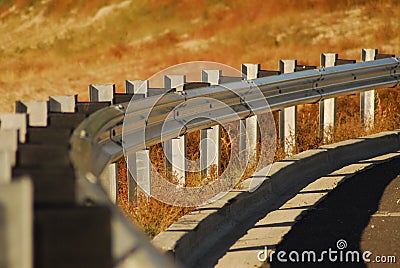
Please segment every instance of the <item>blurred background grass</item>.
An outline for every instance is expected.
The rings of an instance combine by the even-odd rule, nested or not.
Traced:
[[[79,94],[80,101],[88,99],[87,86],[92,83],[115,83],[118,91],[123,91],[125,79],[145,79],[170,65],[190,61],[216,61],[239,69],[241,63],[261,63],[263,69],[277,70],[279,59],[298,59],[299,64],[319,66],[320,52],[338,52],[340,57],[360,60],[362,48],[378,48],[381,52],[399,55],[400,27],[398,16],[400,9],[400,0],[341,0],[337,1],[323,0],[240,1],[206,0],[121,1],[113,0],[67,0],[63,1],[49,0],[0,0],[0,112],[13,112],[15,101],[21,99],[47,99],[49,95]],[[182,208],[171,206],[141,195],[136,203],[128,203],[125,165],[121,159],[119,189],[120,195],[119,204],[128,217],[140,225],[150,237],[170,226],[173,221],[195,208]],[[337,126],[331,133],[333,142],[368,134],[360,123],[359,114],[359,96],[338,98]],[[387,89],[377,91],[376,125],[369,133],[400,128],[400,98],[397,90]],[[318,105],[302,105],[299,110],[295,152],[316,148],[324,143],[318,134]],[[198,158],[198,133],[194,133],[189,143],[190,159]],[[223,139],[222,167],[228,162],[229,140]],[[159,147],[153,146],[152,151],[152,162],[159,163],[158,170],[164,169],[160,161]],[[187,185],[196,185],[204,183],[196,174],[191,174]],[[283,150],[278,146],[274,161],[285,158]],[[254,167],[250,167],[244,177],[249,176]]]
[[[340,52],[340,57],[360,59],[361,49],[367,47],[378,48],[383,52],[399,54],[399,21],[397,15],[400,10],[400,1],[344,0],[263,1],[173,0],[164,1],[70,0],[63,1],[49,0],[38,1],[30,0],[0,0],[0,73],[1,111],[12,111],[16,99],[45,99],[50,95],[79,94],[81,99],[87,99],[87,85],[91,83],[116,83],[118,91],[122,91],[125,79],[144,79],[170,65],[188,61],[201,60],[221,62],[239,69],[241,63],[261,63],[265,69],[277,69],[279,59],[298,59],[301,64],[319,65],[319,55],[323,52]]]

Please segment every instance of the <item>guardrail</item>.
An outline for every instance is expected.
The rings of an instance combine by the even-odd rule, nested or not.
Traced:
[[[161,100],[156,96],[132,102],[135,106],[135,111],[129,112],[128,103],[120,104],[108,107],[94,113],[76,128],[71,138],[71,148],[70,155],[76,171],[80,187],[79,200],[91,200],[96,203],[104,203],[106,199],[105,195],[99,195],[99,185],[91,183],[101,175],[107,165],[123,156],[122,130],[128,135],[133,135],[145,138],[145,144],[139,139],[125,150],[130,153],[145,149],[150,146],[161,142],[161,129],[166,120],[171,120],[171,128],[164,132],[163,140],[177,137],[193,131],[203,129],[214,125],[216,120],[226,122],[233,120],[242,119],[261,113],[267,109],[261,99],[248,88],[258,87],[267,101],[271,110],[277,110],[296,105],[308,103],[315,103],[325,99],[385,87],[393,87],[399,85],[400,79],[400,58],[392,57],[378,60],[318,69],[230,83],[188,90],[183,93],[178,94],[174,92],[167,93]],[[167,114],[180,104],[199,97],[205,98],[210,97],[227,105],[232,109],[227,109],[220,106],[200,103],[198,107],[183,107],[179,109],[179,116],[167,118]],[[211,119],[190,121],[192,113],[203,113],[212,114]],[[150,108],[152,112],[146,121],[142,116],[148,113]],[[124,117],[128,123],[122,127]],[[187,122],[184,129],[181,122]]]
[[[400,58],[390,58],[384,59],[306,71],[226,84],[222,86],[214,86],[195,89],[186,91],[184,95],[167,93],[160,103],[157,96],[147,98],[143,100],[134,101],[135,111],[124,115],[129,103],[119,104],[105,108],[93,114],[80,125],[74,132],[71,138],[71,158],[79,176],[84,177],[89,173],[99,176],[107,165],[123,156],[122,139],[122,126],[124,118],[129,121],[124,127],[126,135],[138,135],[145,138],[145,144],[139,139],[129,147],[125,149],[127,153],[138,151],[161,142],[161,129],[166,120],[174,121],[170,125],[175,127],[167,130],[164,134],[163,139],[171,139],[187,133],[206,128],[215,125],[215,121],[229,122],[238,118],[243,119],[266,110],[269,107],[259,106],[260,99],[249,91],[249,87],[258,87],[267,101],[271,110],[280,110],[287,107],[308,103],[315,103],[325,99],[343,95],[348,95],[372,89],[397,86],[400,81]],[[167,114],[177,106],[189,100],[201,97],[204,98],[211,97],[216,100],[227,104],[232,109],[221,108],[220,106],[203,103],[197,107],[182,107],[178,111],[181,116],[171,118],[167,118]],[[212,114],[212,119],[190,122],[193,113]],[[146,122],[143,117],[151,108],[152,113]],[[187,122],[183,129],[182,122]],[[143,134],[144,129],[148,135]]]
[[[130,153],[145,149],[150,146],[161,142],[161,129],[166,120],[174,121],[169,125],[174,126],[165,133],[163,139],[171,139],[190,132],[206,128],[215,124],[215,120],[226,122],[239,118],[243,119],[266,110],[268,107],[258,105],[260,99],[249,91],[248,87],[258,87],[269,104],[271,110],[277,110],[296,105],[307,103],[314,103],[329,98],[385,87],[393,87],[398,85],[400,80],[400,58],[388,58],[379,60],[351,64],[255,79],[248,81],[233,82],[227,84],[188,90],[183,94],[167,93],[160,103],[157,96],[150,97],[132,102],[135,106],[135,111],[125,113],[128,107],[128,103],[107,107],[93,114],[76,128],[71,138],[71,158],[82,186],[80,195],[83,201],[89,199],[95,202],[103,202],[96,193],[95,185],[87,183],[102,174],[107,165],[123,156],[122,137],[122,127],[124,116],[129,123],[125,127],[128,135],[133,135],[145,138],[145,145],[140,138],[137,143],[131,144],[125,150]],[[197,107],[182,107],[179,111],[180,116],[168,119],[166,115],[178,105],[195,98],[210,97],[228,105],[231,110],[203,103]],[[190,122],[192,113],[212,113],[212,119]],[[152,113],[146,121],[142,114],[147,114],[151,109]],[[182,122],[187,122],[185,126],[182,130]],[[147,130],[148,135],[144,135],[143,130]],[[82,187],[86,185],[92,187]]]
[[[147,257],[149,266],[167,266],[172,264],[157,252],[146,240],[144,236],[125,218],[114,204],[116,197],[116,185],[114,181],[112,200],[108,196],[109,189],[103,189],[99,181],[109,166],[116,170],[114,162],[123,156],[124,152],[129,155],[140,152],[150,146],[198,130],[202,130],[216,125],[216,121],[227,122],[240,119],[248,121],[256,133],[257,125],[251,119],[269,110],[282,110],[282,128],[279,133],[283,138],[288,137],[282,134],[296,122],[288,122],[293,110],[287,110],[300,104],[320,102],[324,105],[332,98],[378,88],[399,86],[400,80],[400,59],[390,55],[381,55],[375,50],[363,50],[363,60],[372,60],[358,63],[338,59],[336,54],[324,54],[321,62],[324,67],[318,69],[306,66],[297,66],[297,61],[281,61],[281,70],[277,72],[260,70],[260,64],[243,64],[243,77],[222,77],[220,72],[207,71],[207,79],[189,89],[175,87],[173,80],[169,81],[169,92],[161,96],[148,96],[148,92],[141,87],[143,81],[132,82],[127,80],[127,94],[116,94],[114,85],[90,85],[90,100],[100,102],[93,108],[82,106],[74,107],[77,101],[76,96],[60,96],[50,98],[49,102],[18,102],[17,111],[30,115],[0,115],[1,124],[0,129],[11,129],[12,135],[7,135],[7,148],[0,148],[0,156],[5,167],[0,170],[0,178],[7,183],[11,177],[10,169],[15,163],[15,139],[19,139],[20,145],[25,142],[26,124],[40,128],[46,126],[49,119],[51,127],[58,126],[57,120],[63,115],[70,121],[61,130],[57,128],[57,132],[40,139],[58,140],[59,136],[69,139],[70,129],[74,130],[69,140],[70,148],[65,144],[49,147],[47,151],[61,149],[61,153],[55,153],[63,167],[63,170],[49,172],[50,176],[57,176],[65,171],[65,177],[70,173],[69,160],[73,164],[76,180],[73,184],[68,182],[65,192],[73,192],[70,196],[66,194],[61,197],[44,197],[41,191],[38,196],[48,202],[56,200],[61,204],[98,205],[107,207],[111,213],[111,245],[113,265],[121,267],[137,264],[137,256]],[[123,148],[124,137],[143,137],[144,139],[133,139],[134,142]],[[255,136],[253,132],[253,144],[247,144],[251,151],[256,150]],[[182,105],[187,101],[202,99],[189,107]],[[364,94],[362,103],[366,109],[370,100]],[[108,212],[100,209],[91,213],[105,216]],[[204,115],[203,119],[192,121],[193,115]],[[321,111],[331,116],[335,110],[328,111],[327,107]],[[334,119],[322,122],[323,126],[334,123]],[[110,174],[109,183],[117,179],[115,174]],[[38,139],[30,130],[28,139]],[[153,95],[161,93],[165,90],[153,89]],[[69,158],[62,154],[69,151]],[[56,113],[48,118],[48,112]],[[31,145],[22,147],[31,150]],[[19,164],[25,159],[16,159]],[[81,113],[74,113],[77,109],[81,109]],[[144,118],[143,114],[149,114],[149,118]],[[166,122],[169,127],[162,129]],[[114,105],[107,106],[111,103],[119,103]],[[130,109],[130,105],[134,105],[134,109]],[[51,185],[56,187],[54,180]],[[217,85],[222,82],[227,82],[222,85]],[[171,111],[173,116],[167,116]],[[11,116],[13,119],[3,119]],[[208,82],[212,86],[205,86]],[[48,160],[52,159],[49,153]],[[129,105],[133,93],[133,99]]]

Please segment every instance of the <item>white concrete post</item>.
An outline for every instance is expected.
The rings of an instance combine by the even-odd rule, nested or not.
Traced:
[[[221,135],[220,132],[220,127],[221,126],[217,125],[210,128],[200,130],[200,168],[202,176],[203,177],[211,175],[210,171],[210,167],[215,164],[216,168],[216,174],[219,175],[220,155],[220,139]]]
[[[145,194],[149,196],[151,194],[150,189],[151,191],[151,164],[150,157],[149,153],[150,151],[149,149],[145,149],[138,152],[136,152],[136,178],[137,182],[141,189],[143,189]]]
[[[31,181],[25,177],[6,184],[0,184],[0,217],[1,221],[0,228],[0,267],[17,268],[29,268],[33,267],[33,189]]]
[[[221,130],[219,124],[210,128],[204,129],[200,131],[200,164],[201,176],[203,177],[211,175],[210,170],[210,166],[215,165],[216,167],[216,174],[219,175],[220,161],[220,144]],[[222,76],[222,70],[202,70],[202,82],[210,83],[210,85],[218,85],[220,81],[220,77]]]
[[[136,153],[132,153],[134,154],[127,155],[126,158],[126,162],[127,168],[126,166],[127,174],[128,194],[128,202],[138,201],[137,200],[137,183],[135,179],[137,166],[136,168]]]
[[[15,130],[0,130],[0,151],[4,151],[8,152],[9,156],[9,159],[11,166],[15,166],[16,160],[16,155],[18,143],[18,131],[14,129]]]
[[[336,98],[326,99],[321,101],[319,106],[320,110],[320,128],[321,138],[322,136],[327,143],[332,137],[324,135],[328,133],[329,129],[333,128],[336,124]],[[320,61],[321,66],[325,68],[327,67],[331,67],[335,66],[338,55],[335,53],[322,53]]]
[[[146,149],[135,153],[127,158],[127,165],[131,168],[132,174],[127,167],[127,174],[128,184],[128,198],[129,202],[137,200],[137,195],[139,190],[138,185],[143,188],[150,194],[150,175],[151,173],[149,155],[149,149]],[[147,80],[126,80],[126,85],[125,90],[127,94],[143,94],[145,98],[148,97],[149,81]]]
[[[115,88],[115,84],[90,84],[89,87],[89,97],[91,102],[112,102],[114,97]]]
[[[241,66],[242,72],[242,78],[246,80],[248,80],[257,79],[260,68],[260,64],[242,64],[242,68]]]
[[[246,158],[248,156],[245,154],[247,146],[246,123],[248,121],[244,120],[240,120],[239,123],[239,155],[242,157]]]
[[[244,123],[246,130],[245,137],[246,146],[248,154],[249,152],[249,157],[252,157],[256,155],[259,135],[258,126],[258,121],[257,123],[258,118],[257,115],[255,115],[250,117],[246,118]],[[260,71],[260,64],[242,64],[242,73],[243,79],[248,80],[257,79],[259,71]]]
[[[362,121],[366,128],[366,130],[372,129],[374,125],[375,105],[375,90],[370,90],[368,91],[362,92],[360,95],[360,116]],[[362,61],[373,61],[378,53],[378,49],[363,49],[362,52]]]
[[[202,82],[205,82],[210,83],[211,87],[213,85],[218,85],[220,82],[220,78],[222,75],[222,71],[220,70],[203,70],[202,73]]]
[[[183,87],[186,82],[186,75],[165,75],[164,78],[164,85],[165,89],[170,89],[175,88],[176,90],[176,92],[183,92]]]
[[[283,145],[286,155],[292,155],[295,143],[295,137],[297,130],[297,106],[294,106],[286,108],[279,112],[279,136]],[[280,60],[279,65],[280,72],[283,74],[286,73],[290,73],[294,72],[296,67],[297,61],[295,60]]]
[[[47,126],[47,122],[48,108],[47,101],[37,101],[30,100],[26,101],[17,101],[16,104],[16,112],[19,113],[24,113],[28,114],[28,121],[29,126]]]
[[[148,80],[126,80],[126,87],[125,89],[127,94],[142,94],[146,97],[148,96],[148,92],[149,84]]]
[[[49,111],[52,112],[72,113],[75,112],[75,107],[77,98],[77,94],[72,96],[50,96],[49,99]]]
[[[255,157],[257,150],[259,134],[258,126],[257,115],[256,115],[246,118],[246,147],[249,153],[249,157]]]
[[[178,182],[180,185],[184,185],[186,181],[186,172],[187,168],[186,155],[186,135],[163,142],[164,144],[164,150],[166,154],[166,164],[167,172],[171,172],[177,176]],[[186,82],[186,75],[165,75],[164,78],[164,87],[167,91],[169,89],[175,88],[177,93],[183,93],[183,87]]]
[[[187,168],[186,155],[186,135],[178,137],[164,142],[164,151],[165,149],[167,160],[166,158],[167,171],[171,172],[171,174],[175,174],[177,177],[179,185],[184,185],[186,181],[186,172]]]
[[[117,163],[113,163],[109,165],[108,169],[110,181],[109,186],[109,194],[111,201],[115,204],[117,204],[118,200],[118,165]]]
[[[103,173],[100,178],[101,183],[109,197],[111,201],[115,204],[117,204],[118,184],[118,174],[117,165],[116,163],[112,163],[107,167]]]
[[[26,114],[16,113],[0,113],[0,130],[17,130],[18,132],[19,138],[19,142],[24,143],[25,143],[27,127],[27,116]]]

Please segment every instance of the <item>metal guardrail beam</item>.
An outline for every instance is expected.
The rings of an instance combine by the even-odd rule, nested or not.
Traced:
[[[186,91],[184,95],[179,95],[172,92],[168,93],[161,98],[155,96],[133,102],[135,106],[135,112],[126,114],[126,125],[124,130],[127,135],[136,135],[146,127],[146,146],[150,146],[158,143],[162,140],[157,135],[161,129],[161,124],[168,120],[178,128],[169,130],[164,139],[174,138],[185,133],[206,128],[215,124],[215,120],[198,120],[187,123],[185,128],[181,132],[177,132],[185,121],[192,115],[200,112],[213,114],[216,119],[227,122],[233,117],[245,118],[255,113],[264,113],[267,107],[261,106],[265,102],[250,90],[253,86],[259,88],[268,102],[271,110],[277,110],[296,105],[308,103],[315,103],[323,99],[352,94],[373,88],[393,87],[399,84],[400,76],[400,58],[389,58],[380,60],[371,61],[292,73],[221,85],[201,88]],[[97,175],[104,164],[96,167],[97,163],[102,161],[98,154],[94,156],[91,150],[82,150],[83,147],[107,144],[111,148],[102,147],[108,155],[107,160],[114,160],[122,156],[122,150],[113,150],[111,141],[121,147],[122,124],[128,103],[102,109],[93,114],[77,128],[71,138],[71,156],[78,170],[87,170]],[[200,97],[214,99],[226,104],[231,108],[230,112],[215,101],[215,105],[210,108],[210,103],[205,102],[196,107],[179,107],[179,115],[166,119],[169,112],[178,105],[186,101]],[[140,143],[127,149],[133,152],[144,148]],[[149,109],[153,109],[146,122],[144,115]],[[252,112],[244,102],[245,100],[251,107]]]
[[[124,218],[107,198],[107,196],[96,181],[108,164],[123,156],[122,139],[122,125],[125,117],[124,135],[144,138],[145,143],[139,138],[135,138],[138,142],[125,149],[130,153],[189,132],[206,128],[216,124],[215,121],[226,122],[244,118],[271,110],[277,110],[296,105],[308,103],[315,103],[324,99],[361,92],[372,88],[393,87],[400,84],[400,57],[385,59],[311,70],[236,82],[188,90],[184,94],[168,93],[161,98],[157,96],[150,97],[132,102],[135,107],[135,111],[131,113],[127,103],[111,106],[95,112],[76,128],[70,140],[71,146],[70,156],[76,171],[78,180],[78,199],[82,202],[86,199],[91,199],[95,202],[107,204],[111,207],[114,217],[124,224],[113,222],[113,230],[118,238],[124,237],[132,231]],[[132,242],[114,243],[113,252],[115,259],[120,259],[131,250]],[[197,102],[196,106],[186,107],[183,102],[200,98],[213,98],[214,102]],[[270,106],[265,108],[265,100],[250,89],[258,87]],[[209,115],[203,119],[189,120],[193,114],[205,113]],[[162,126],[166,121],[169,125],[164,137],[160,136]],[[167,118],[167,114],[171,112],[177,105],[182,105],[174,113],[173,118]],[[151,110],[148,118],[142,116]],[[211,113],[211,119],[207,119]]]

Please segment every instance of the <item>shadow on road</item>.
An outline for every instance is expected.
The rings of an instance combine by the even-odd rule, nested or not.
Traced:
[[[321,252],[330,249],[338,252],[334,256],[340,258],[340,251],[345,255],[347,251],[358,251],[361,260],[362,256],[361,242],[363,233],[371,219],[371,215],[377,211],[386,188],[390,183],[400,172],[400,159],[396,159],[389,162],[381,164],[372,169],[365,171],[346,181],[328,195],[326,199],[319,204],[316,209],[309,211],[292,229],[284,238],[282,242],[277,247],[271,263],[266,265],[273,268],[280,267],[310,267],[314,266],[323,267],[367,267],[363,261],[356,263],[345,263],[346,255],[343,256],[343,261],[330,262],[327,254],[324,255],[322,263],[282,263],[277,261],[276,253],[283,250],[287,253],[284,258],[289,259],[288,254],[292,251],[298,252],[300,261],[302,252],[311,250],[316,252],[317,259],[321,257]],[[338,251],[337,243],[341,239],[345,240],[347,244],[346,248],[342,250]],[[372,241],[375,243],[382,243],[378,246],[384,248],[387,241]],[[390,229],[397,229],[396,225],[384,227]],[[292,258],[296,258],[296,254],[292,253]],[[348,260],[352,259],[349,254]]]

